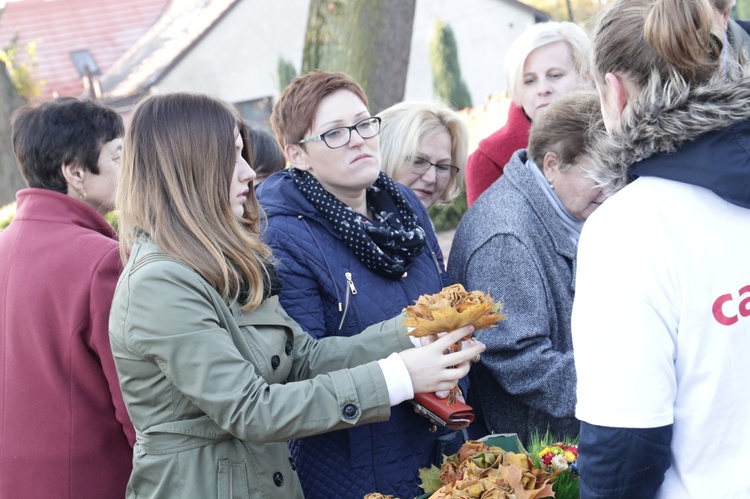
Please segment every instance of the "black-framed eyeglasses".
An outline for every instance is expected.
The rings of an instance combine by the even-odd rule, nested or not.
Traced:
[[[431,167],[435,167],[436,175],[439,176],[449,176],[452,174],[457,174],[460,170],[457,166],[446,164],[439,164],[433,163],[426,159],[418,156],[415,156],[411,161],[410,167],[413,172],[419,174],[420,176],[425,174]]]
[[[342,147],[348,144],[351,138],[352,129],[354,130],[364,139],[372,138],[380,132],[381,117],[368,117],[358,122],[351,126],[343,126],[334,128],[319,135],[303,139],[297,143],[300,144],[316,141],[323,141],[327,147],[334,149]]]

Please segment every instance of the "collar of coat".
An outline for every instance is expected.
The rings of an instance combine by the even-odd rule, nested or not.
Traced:
[[[599,132],[593,141],[590,153],[593,165],[592,176],[609,196],[629,183],[629,170],[634,164],[656,155],[673,153],[685,144],[707,133],[722,130],[750,119],[750,66],[737,66],[715,76],[703,85],[689,85],[677,77],[671,78],[671,82],[663,87],[655,84],[645,89],[640,95],[639,104],[628,106],[623,117],[621,130],[613,133]]]

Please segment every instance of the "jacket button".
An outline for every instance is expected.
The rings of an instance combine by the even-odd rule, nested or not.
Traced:
[[[356,406],[352,404],[347,404],[343,409],[342,414],[343,412],[344,417],[348,419],[352,419],[356,417],[357,416],[359,411],[358,410]]]
[[[284,479],[282,473],[278,472],[275,472],[273,476],[273,480],[276,486],[282,486]]]
[[[295,471],[296,469],[296,465],[292,457],[289,457],[288,459],[292,470]]]
[[[274,355],[271,359],[271,365],[274,370],[278,368],[280,364],[280,358],[278,355]]]
[[[288,340],[285,345],[285,352],[288,357],[292,352],[293,348],[293,342],[290,340]]]

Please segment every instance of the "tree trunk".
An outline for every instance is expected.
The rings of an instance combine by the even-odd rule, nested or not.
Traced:
[[[311,0],[302,68],[304,72],[314,69],[345,72],[362,85],[369,99],[371,112],[375,113],[402,100],[404,96],[412,35],[416,0]]]
[[[15,200],[15,193],[26,186],[22,176],[19,171],[12,151],[10,119],[13,112],[24,104],[24,100],[17,94],[9,78],[4,65],[0,62],[0,207]]]

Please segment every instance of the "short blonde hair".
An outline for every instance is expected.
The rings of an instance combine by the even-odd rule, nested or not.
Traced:
[[[520,34],[511,44],[506,54],[505,61],[505,77],[509,95],[513,102],[517,105],[521,106],[521,90],[523,83],[524,64],[531,52],[540,47],[556,42],[563,41],[568,45],[578,74],[584,77],[588,77],[588,68],[593,46],[588,34],[579,26],[570,22],[555,22],[551,21],[532,25]]]
[[[417,153],[420,139],[425,136],[445,131],[451,136],[451,163],[459,168],[459,172],[454,174],[438,200],[439,205],[453,202],[458,196],[463,188],[465,167],[468,154],[468,128],[460,116],[452,109],[444,104],[424,102],[402,102],[386,109],[378,114],[382,121],[380,136],[381,169],[392,177],[396,176],[407,158],[413,158]]]

